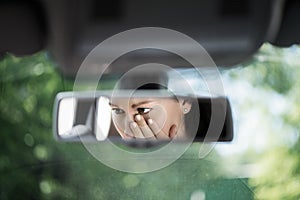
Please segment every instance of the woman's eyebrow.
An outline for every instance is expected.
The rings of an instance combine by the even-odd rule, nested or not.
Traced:
[[[151,100],[145,100],[147,101],[143,101],[132,105],[132,108],[135,108],[143,104],[151,103],[153,101]]]
[[[113,104],[110,102],[109,101],[109,105],[112,107],[119,107],[117,105]]]

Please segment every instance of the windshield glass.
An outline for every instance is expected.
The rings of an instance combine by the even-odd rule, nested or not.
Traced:
[[[300,106],[298,102],[300,95],[298,76],[300,76],[300,49],[297,45],[284,49],[265,44],[254,57],[229,70],[221,70],[223,85],[232,107],[234,123],[234,140],[229,143],[205,144],[214,146],[213,150],[204,157],[199,157],[199,149],[204,145],[200,143],[193,143],[187,151],[178,160],[167,167],[154,172],[137,174],[121,172],[110,168],[95,159],[85,148],[81,143],[62,143],[55,140],[52,133],[52,108],[55,96],[59,91],[72,90],[73,82],[66,78],[61,76],[54,63],[48,56],[47,52],[43,52],[27,57],[19,58],[9,55],[0,61],[0,122],[1,132],[0,147],[0,199],[55,199],[70,198],[83,199],[233,199],[300,199],[300,161],[299,134]],[[195,88],[203,85],[193,79],[194,74],[193,70],[181,69],[181,74],[189,79]],[[99,89],[111,89],[114,84],[116,77],[108,77],[100,84]],[[113,155],[108,154],[106,159],[110,159]],[[132,162],[124,158],[123,162]]]

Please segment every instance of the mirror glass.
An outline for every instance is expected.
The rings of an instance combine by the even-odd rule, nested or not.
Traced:
[[[72,128],[74,123],[75,115],[76,102],[77,102],[75,98],[65,98],[60,101],[58,112],[58,135],[63,138],[70,137],[72,137],[73,136],[71,131],[70,131]]]
[[[54,134],[57,139],[63,141],[104,141],[108,139],[124,141],[167,141],[174,140],[183,141],[192,137],[199,141],[206,139],[214,141],[231,141],[233,136],[232,125],[232,119],[230,105],[227,99],[223,97],[213,98],[200,97],[195,99],[187,96],[155,95],[144,95],[127,97],[126,95],[117,96],[101,94],[83,94],[79,92],[66,93],[58,94],[56,101],[54,113]],[[218,116],[224,116],[223,120],[215,117],[216,123],[211,123],[221,125],[220,134],[210,130],[218,130],[213,127],[209,129],[212,119],[213,112]],[[214,111],[212,108],[214,104]]]
[[[106,139],[108,137],[111,124],[111,108],[109,104],[109,98],[105,97],[100,97],[96,99],[96,111],[95,116],[96,114],[95,121],[95,134],[96,138],[98,141],[102,141]]]
[[[61,99],[58,105],[57,114],[57,137],[64,139],[72,139],[78,136],[92,134],[91,124],[93,124],[95,108],[94,110],[94,100],[90,98],[83,98],[67,97],[62,99]]]

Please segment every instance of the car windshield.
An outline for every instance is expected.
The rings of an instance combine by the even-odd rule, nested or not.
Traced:
[[[220,68],[225,92],[229,99],[232,107],[235,134],[232,142],[211,144],[193,143],[181,157],[169,166],[153,172],[145,173],[126,173],[111,168],[101,163],[90,154],[81,143],[62,143],[55,140],[52,133],[52,108],[55,96],[58,92],[72,90],[73,86],[72,80],[62,76],[47,52],[40,52],[31,56],[18,58],[7,54],[0,62],[0,122],[1,132],[0,147],[0,199],[62,199],[66,198],[79,199],[221,199],[300,199],[300,141],[299,136],[300,106],[298,102],[300,95],[300,83],[297,79],[300,75],[300,47],[278,48],[265,43],[255,55],[244,62],[229,69]],[[188,79],[195,88],[202,84],[193,80],[194,70],[182,69],[178,71]],[[116,77],[107,77],[101,84],[99,89],[111,89],[115,81]],[[199,149],[205,145],[214,147],[209,154],[203,157],[199,156]],[[108,153],[106,159],[112,159],[112,155]],[[124,162],[132,162],[124,158]]]

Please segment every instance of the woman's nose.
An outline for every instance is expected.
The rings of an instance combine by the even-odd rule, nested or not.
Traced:
[[[130,122],[134,121],[136,115],[138,114],[135,110],[131,109],[130,111],[129,109],[128,116],[128,120],[132,121]]]
[[[125,133],[128,134],[132,134],[131,128],[130,127],[130,123],[134,122],[134,118],[136,114],[135,112],[128,112],[127,116],[126,114],[125,127]]]

